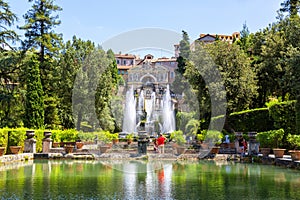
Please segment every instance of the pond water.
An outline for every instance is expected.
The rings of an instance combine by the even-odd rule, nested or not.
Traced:
[[[189,162],[169,162],[155,161],[151,162],[137,161],[109,162],[95,161],[57,161],[39,160],[21,164],[16,164],[4,166],[0,166],[0,199],[215,199],[300,199],[300,172],[296,170],[285,169],[277,167],[253,164],[231,163],[226,162],[216,163],[211,161]]]

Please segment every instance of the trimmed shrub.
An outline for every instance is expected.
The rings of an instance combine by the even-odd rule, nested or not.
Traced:
[[[284,143],[283,140],[284,135],[285,133],[283,129],[278,129],[280,130],[274,130],[263,132],[259,132],[256,137],[260,144],[260,147],[273,148],[282,147]]]
[[[266,131],[274,129],[272,120],[269,116],[269,109],[267,108],[259,108],[257,109],[253,109],[234,113],[230,114],[229,121],[230,126],[236,131],[245,132],[249,132],[253,131],[260,132]]]
[[[288,102],[283,102],[270,106],[269,110],[270,116],[272,120],[274,123],[274,128],[277,129],[283,128],[286,134],[287,133],[295,134],[296,132],[296,118],[295,105],[295,101],[286,101]]]

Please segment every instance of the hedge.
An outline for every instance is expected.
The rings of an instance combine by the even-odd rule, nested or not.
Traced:
[[[65,142],[70,141],[74,142],[78,140],[89,141],[94,141],[95,137],[97,136],[99,140],[105,142],[109,142],[113,140],[114,139],[118,138],[118,134],[107,132],[109,131],[87,132],[89,133],[78,132],[77,130],[73,129],[69,129],[67,130],[51,130],[52,133],[51,138],[54,142]],[[24,142],[26,138],[26,130],[30,130],[26,128],[1,128],[0,131],[0,147],[18,146],[22,146],[24,150]],[[37,129],[39,130],[34,130],[35,134],[34,138],[36,139],[36,151],[38,152],[42,152],[42,141],[44,137],[44,131],[46,130]]]
[[[296,116],[295,105],[296,101],[285,101],[287,102],[283,102],[272,105],[269,109],[270,116],[274,124],[274,128],[277,129],[283,128],[286,134],[290,134],[288,133],[295,134],[296,132]]]
[[[295,105],[295,101],[288,101],[284,102],[278,103],[272,105],[268,108],[260,108],[242,111],[240,112],[231,113],[228,120],[230,127],[234,130],[238,132],[249,132],[254,131],[259,132],[263,132],[276,129],[284,129],[285,135],[284,140],[288,133],[295,134],[296,132],[296,118]],[[223,123],[224,116],[213,117],[211,121],[211,126],[215,126],[219,123]]]
[[[236,131],[245,132],[249,132],[253,131],[260,132],[266,131],[274,129],[272,120],[269,116],[269,109],[267,108],[257,108],[259,109],[254,109],[233,113],[231,114],[229,118],[229,123],[232,128]]]

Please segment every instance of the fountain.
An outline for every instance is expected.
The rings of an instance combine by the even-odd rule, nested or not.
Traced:
[[[125,109],[123,121],[123,129],[122,127],[123,132],[128,133],[132,133],[136,132],[136,100],[134,96],[134,92],[133,87],[132,85],[129,90],[126,92],[126,96]]]
[[[143,142],[147,141],[151,137],[155,137],[160,133],[172,133],[175,129],[174,99],[171,98],[171,92],[169,88],[169,70],[163,66],[152,66],[151,63],[147,62],[141,65],[134,67],[128,71],[127,89],[126,96],[125,109],[123,119],[123,127],[121,135],[125,135],[129,133],[135,133],[135,136],[139,136],[139,138],[143,138]]]
[[[128,133],[145,132],[152,136],[157,132],[170,133],[175,130],[175,119],[174,106],[171,98],[169,86],[168,85],[164,88],[164,92],[160,94],[156,94],[158,90],[153,89],[153,86],[148,84],[134,90],[134,86],[129,87],[130,89],[126,92],[126,96],[125,109],[123,120],[123,132]],[[138,97],[137,101],[134,96],[135,92]],[[154,126],[157,124],[157,127]]]
[[[163,98],[163,109],[162,113],[163,119],[163,127],[162,132],[165,133],[170,133],[174,131],[175,129],[175,115],[172,101],[169,88],[169,85],[167,85],[167,88],[165,94]]]

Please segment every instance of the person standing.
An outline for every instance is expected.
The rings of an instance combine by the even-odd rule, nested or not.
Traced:
[[[159,150],[160,153],[164,153],[164,146],[166,138],[164,137],[162,133],[160,133],[160,135],[158,139],[157,138],[157,143]]]

